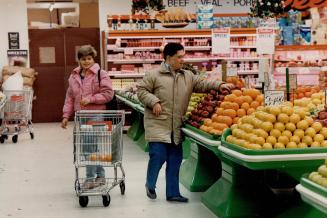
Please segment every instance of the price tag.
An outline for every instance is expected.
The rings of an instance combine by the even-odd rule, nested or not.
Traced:
[[[127,55],[133,55],[133,48],[124,48],[124,54]]]
[[[290,73],[289,78],[290,89],[296,89],[297,85],[297,74],[291,74]]]
[[[228,69],[227,74],[228,77],[233,77],[238,76],[237,68],[234,68],[232,67]]]
[[[274,54],[275,50],[275,32],[273,28],[262,27],[258,27],[260,28],[257,28],[256,42],[257,52],[259,54]]]
[[[212,30],[212,54],[229,54],[230,52],[230,28],[217,28]]]
[[[268,106],[279,105],[283,103],[284,101],[284,91],[272,90],[266,90],[265,93],[265,105]]]

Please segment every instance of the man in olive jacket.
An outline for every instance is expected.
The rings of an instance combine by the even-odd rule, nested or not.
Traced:
[[[151,199],[155,199],[156,195],[155,188],[159,172],[164,162],[166,162],[166,201],[188,202],[187,198],[181,196],[179,188],[179,171],[182,160],[182,134],[181,130],[182,122],[182,118],[186,112],[192,92],[206,92],[212,89],[218,90],[231,89],[231,85],[222,83],[217,81],[206,81],[195,75],[190,71],[181,69],[185,52],[183,46],[178,43],[168,43],[165,47],[163,53],[164,57],[164,61],[159,68],[146,73],[143,79],[138,85],[138,89],[137,94],[139,99],[144,105],[145,110],[144,115],[145,138],[149,143],[149,154],[150,158],[148,164],[146,183],[146,190],[147,196]]]

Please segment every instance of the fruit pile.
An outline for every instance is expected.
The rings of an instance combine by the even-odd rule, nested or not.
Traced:
[[[245,87],[244,81],[240,78],[235,76],[236,77],[232,76],[234,77],[228,77],[226,78],[226,82],[229,83],[233,84],[237,89],[241,89]]]
[[[187,109],[186,116],[188,117],[190,116],[192,111],[197,108],[197,106],[203,99],[206,95],[207,94],[201,93],[192,93],[189,104]]]
[[[108,154],[104,154],[100,155],[100,154],[93,153],[89,156],[89,160],[92,161],[110,162],[112,161],[112,155]]]
[[[305,97],[309,98],[315,93],[319,93],[320,91],[320,90],[319,86],[298,86],[295,91],[295,92],[293,96],[294,99],[300,99]]]
[[[204,119],[203,125],[200,126],[200,129],[211,134],[221,135],[223,130],[238,122],[239,118],[241,118],[246,115],[249,115],[255,112],[256,109],[263,104],[264,97],[258,90],[254,89],[244,89],[243,91],[239,90],[233,90],[231,94],[225,96],[222,102],[218,102],[217,107],[211,118]]]
[[[327,105],[325,105],[323,110],[318,113],[318,114],[315,118],[315,120],[319,122],[325,127],[327,127]]]
[[[291,106],[284,106],[269,106],[263,107],[249,116],[246,116],[240,119],[237,124],[236,124],[231,127],[233,134],[227,137],[227,142],[241,146],[248,149],[275,149],[296,148],[319,147],[327,147],[327,128],[322,126],[321,122],[314,122],[313,118],[306,116],[306,112],[302,109],[295,109]]]
[[[223,93],[219,93],[214,90],[212,90],[207,94],[203,98],[199,104],[197,104],[196,108],[192,110],[190,115],[188,116],[187,123],[197,128],[200,128],[202,122],[207,118],[211,117],[215,110],[216,106],[219,106],[224,99],[226,94],[229,94],[228,91]]]
[[[311,172],[309,176],[309,179],[315,183],[316,183],[326,188],[327,188],[327,160],[326,158],[325,164],[320,166],[318,169],[318,172]]]

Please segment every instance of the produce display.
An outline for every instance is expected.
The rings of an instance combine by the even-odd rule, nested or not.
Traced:
[[[299,108],[295,108],[288,103],[281,106],[270,106],[262,107],[257,111],[248,116],[245,116],[239,119],[238,123],[232,126],[232,135],[230,135],[226,138],[227,142],[249,149],[274,149],[297,148],[327,147],[327,128],[323,126],[320,122],[314,122],[313,118],[306,116],[306,110]]]
[[[243,91],[235,89],[237,90],[233,90],[231,94],[227,95],[222,99],[222,96],[219,100],[212,116],[207,118],[203,120],[203,124],[200,127],[200,129],[211,134],[217,135],[221,135],[223,130],[238,122],[238,120],[246,115],[249,115],[255,112],[258,107],[262,106],[264,98],[262,94],[258,90],[254,89],[244,89]]]
[[[303,108],[307,113],[307,115],[309,115],[316,116],[320,110],[321,111],[324,107],[325,98],[325,94],[322,92],[318,92],[320,93],[313,93],[310,98],[305,97],[301,99],[297,99],[293,101],[294,107],[295,109],[299,107]]]
[[[134,83],[127,86],[122,90],[119,90],[115,91],[117,94],[123,96],[129,100],[135,103],[139,103],[140,105],[140,102],[137,96],[137,90],[136,83]]]
[[[187,117],[191,115],[192,114],[191,112],[197,108],[197,106],[203,99],[206,95],[205,93],[192,93],[189,104],[188,106],[186,115]]]
[[[298,86],[295,91],[294,95],[293,96],[294,99],[300,99],[305,97],[310,98],[313,94],[321,92],[320,91],[320,90],[319,86]]]
[[[209,93],[204,96],[200,103],[197,104],[196,108],[191,111],[191,115],[190,113],[187,118],[187,123],[197,128],[199,128],[206,118],[210,118],[214,112],[216,107],[220,105],[224,99],[226,94],[230,94],[228,92],[220,93],[212,89]],[[219,134],[217,133],[219,132],[215,131],[210,133],[214,134]]]
[[[326,188],[327,188],[327,160],[326,158],[325,164],[320,166],[318,169],[318,171],[312,172],[311,172],[309,176],[309,180],[313,181],[313,182],[322,186]]]
[[[230,83],[234,85],[237,89],[241,89],[245,87],[244,81],[240,78],[238,77],[227,77],[226,80],[227,83]]]

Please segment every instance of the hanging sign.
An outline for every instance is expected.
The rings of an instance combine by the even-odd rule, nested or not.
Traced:
[[[18,49],[20,48],[19,41],[19,32],[8,32],[8,37],[9,49]]]
[[[217,29],[212,29],[212,54],[229,54],[230,52],[230,28],[215,28]]]
[[[264,94],[265,99],[265,105],[268,106],[279,105],[283,103],[284,101],[284,91],[274,90],[266,90]]]
[[[256,42],[257,52],[259,54],[274,54],[275,50],[275,32],[273,28],[262,27],[258,27],[260,28],[257,28]]]

